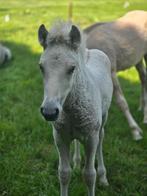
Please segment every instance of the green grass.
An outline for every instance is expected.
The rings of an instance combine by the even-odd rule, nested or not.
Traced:
[[[67,1],[63,0],[48,1],[44,0],[37,1],[33,0],[0,0],[0,40],[11,48],[14,57],[13,60],[0,69],[0,196],[59,196],[59,184],[57,175],[58,157],[54,146],[51,127],[40,117],[39,108],[42,100],[43,92],[42,78],[38,68],[38,62],[40,54],[42,50],[37,41],[37,31],[40,24],[45,23],[48,27],[57,18],[67,19]],[[113,102],[106,127],[106,132],[104,144],[104,155],[110,186],[107,188],[100,187],[97,180],[96,189],[96,195],[105,196],[143,196],[147,195],[147,135],[146,126],[142,124],[143,114],[137,111],[140,91],[140,86],[137,74],[134,68],[121,73],[120,78],[121,83],[132,113],[139,124],[144,131],[144,140],[135,143],[132,139],[128,125],[123,115]],[[147,10],[147,5],[146,0],[130,0],[130,5],[127,9],[123,8],[125,0],[74,0],[73,21],[84,27],[94,22],[99,21],[112,20],[133,9],[142,9]],[[87,192],[81,173],[74,171],[69,188],[70,196],[85,196]],[[3,21],[6,15],[10,16],[10,22]]]

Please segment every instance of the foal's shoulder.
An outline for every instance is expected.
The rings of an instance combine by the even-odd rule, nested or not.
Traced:
[[[86,53],[88,65],[90,62],[90,64],[94,63],[97,67],[97,65],[102,65],[103,67],[107,67],[110,71],[111,69],[111,63],[108,57],[103,51],[96,49],[92,49],[88,50],[87,48]]]

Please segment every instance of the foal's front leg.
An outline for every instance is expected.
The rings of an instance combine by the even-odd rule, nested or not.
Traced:
[[[97,152],[98,166],[97,171],[99,178],[100,183],[105,186],[108,186],[109,185],[106,174],[106,169],[104,164],[103,155],[103,145],[104,133],[104,129],[103,127],[100,131],[99,138],[99,143],[97,148]]]
[[[59,163],[58,172],[60,184],[60,196],[68,196],[68,188],[70,180],[71,171],[70,162],[70,143],[68,142],[63,141],[63,140],[60,135],[55,131],[57,130],[54,130],[54,138],[57,149],[59,156]]]
[[[88,196],[95,196],[95,190],[96,176],[95,161],[95,157],[98,143],[99,137],[98,138],[98,133],[94,134],[93,136],[89,136],[89,137],[84,145],[85,153],[85,157],[86,157],[85,161],[85,165],[84,168],[83,173],[85,180],[86,183],[88,188]]]

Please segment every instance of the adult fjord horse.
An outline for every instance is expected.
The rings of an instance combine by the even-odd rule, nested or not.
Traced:
[[[112,78],[114,89],[114,94],[116,98],[116,101],[119,106],[127,119],[130,127],[132,129],[132,133],[135,140],[141,139],[142,137],[141,135],[142,131],[138,125],[135,121],[130,111],[126,100],[124,96],[119,82],[117,77],[116,72],[127,69],[136,64],[136,68],[139,74],[142,86],[142,92],[141,105],[144,112],[144,123],[147,123],[147,72],[145,68],[142,63],[142,58],[145,57],[146,64],[147,62],[147,11],[131,11],[122,17],[112,22],[97,23],[85,29],[84,31],[87,35],[87,47],[90,49],[99,49],[107,54],[111,62],[111,66]]]

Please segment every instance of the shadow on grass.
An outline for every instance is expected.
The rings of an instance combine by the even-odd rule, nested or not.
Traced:
[[[0,155],[0,195],[46,195],[55,196],[59,195],[59,186],[57,174],[57,167],[58,157],[55,149],[53,143],[52,131],[46,122],[43,121],[39,112],[39,107],[42,100],[43,91],[42,78],[38,66],[39,55],[32,52],[28,46],[11,42],[4,43],[11,49],[14,59],[6,64],[4,68],[0,70]],[[143,114],[137,111],[139,101],[140,87],[140,83],[132,83],[126,79],[120,78],[122,88],[129,104],[132,114],[144,131],[144,139],[138,143],[133,141],[132,140],[130,130],[126,120],[123,115],[114,102],[112,103],[106,128],[106,137],[104,143],[104,158],[110,184],[110,188],[101,188],[97,181],[96,194],[109,196],[113,195],[145,195],[147,191],[146,182],[147,178],[146,173],[146,160],[147,150],[145,150],[147,145],[147,135],[145,126],[142,123]],[[75,173],[72,178],[69,191],[72,196],[77,195],[78,196],[86,194],[85,186],[81,176]]]
[[[7,46],[11,49],[14,59],[6,64],[0,71],[0,172],[0,195],[38,195],[39,191],[46,190],[44,182],[45,181],[47,186],[49,186],[51,179],[56,177],[56,172],[53,168],[57,161],[57,158],[51,161],[56,155],[53,144],[52,132],[50,126],[42,120],[39,110],[42,99],[43,92],[42,77],[38,66],[39,54],[34,54],[28,46],[11,42],[6,42],[3,44]],[[35,188],[36,192],[33,192]],[[56,179],[54,181],[55,184]]]

